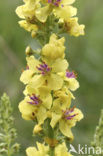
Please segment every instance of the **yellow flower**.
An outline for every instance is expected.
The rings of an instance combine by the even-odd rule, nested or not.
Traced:
[[[71,128],[75,126],[77,121],[80,121],[83,117],[83,116],[82,112],[78,109],[74,107],[75,108],[70,108],[68,107],[64,109],[63,110],[61,104],[55,101],[54,100],[52,111],[52,117],[51,122],[50,124],[53,129],[55,127],[58,122],[59,124],[59,128],[62,134],[66,136],[67,137],[72,140],[73,139],[73,135],[71,131]]]
[[[21,6],[17,7],[16,12],[19,17],[23,19],[33,20],[35,18],[35,14],[36,8],[37,10],[40,6],[39,1],[33,0],[25,0],[24,3],[26,3]]]
[[[64,109],[70,106],[71,102],[71,99],[74,98],[74,97],[71,92],[66,89],[68,88],[63,88],[59,90],[54,92],[54,99],[55,97],[54,104],[54,108],[56,105],[60,105],[62,109]]]
[[[38,28],[36,24],[36,19],[35,14],[36,8],[37,10],[40,6],[39,1],[33,0],[25,0],[24,2],[25,4],[21,6],[17,7],[16,12],[16,13],[20,18],[25,19],[20,21],[19,22],[20,26],[24,28],[26,30],[30,32],[33,32],[34,30],[34,32],[38,30]]]
[[[52,97],[50,93],[50,91],[47,87],[43,86],[41,88],[37,89],[37,90],[31,87],[32,86],[27,86],[25,92],[24,92],[26,96],[24,100],[20,102],[19,107],[20,112],[22,113],[22,117],[26,120],[32,120],[30,119],[34,120],[36,118],[38,122],[39,125],[41,125],[47,117],[47,111],[51,108],[52,102]]]
[[[30,147],[26,149],[26,152],[27,156],[49,156],[49,150],[50,152],[49,146],[45,146],[44,144],[41,144],[37,142],[37,148],[39,149],[37,149],[34,147]],[[54,156],[72,156],[69,152],[68,154],[68,150],[65,143],[63,143],[58,145],[57,145],[54,150]]]
[[[84,31],[85,26],[83,25],[79,25],[78,22],[78,18],[74,17],[76,18],[71,18],[67,21],[65,22],[65,26],[69,34],[73,36],[77,37],[81,35],[84,35],[85,34]]]
[[[60,5],[59,3],[59,7],[55,7],[54,12],[54,13],[58,18],[62,19],[67,20],[72,17],[76,15],[77,13],[77,9],[70,5],[75,1],[73,0],[61,0]]]
[[[44,1],[44,7],[38,8],[36,11],[36,17],[37,17],[39,21],[44,22],[46,21],[48,16],[52,13],[56,16],[56,17],[61,18],[65,20],[67,20],[71,17],[75,16],[77,12],[77,9],[71,6],[71,4],[72,4],[76,1],[74,0],[58,0],[60,1],[56,0],[52,1],[54,0],[46,0],[48,1]]]
[[[41,63],[36,59],[34,58],[36,57],[30,56],[32,57],[28,57],[26,58],[27,62],[27,69],[23,71],[23,72],[20,78],[20,81],[24,83],[24,84],[28,84],[30,81],[33,75],[34,74],[38,71],[37,68],[37,66]]]
[[[37,149],[34,147],[30,147],[26,149],[26,152],[27,156],[49,156],[48,151],[49,153],[49,147],[44,145],[45,144],[41,144],[37,142],[37,148],[39,149]]]
[[[68,110],[68,109],[63,112],[63,116],[61,117],[63,117],[59,123],[59,126],[60,130],[63,134],[64,135],[71,139],[72,140],[73,139],[73,135],[71,131],[71,128],[75,126],[77,121],[79,121],[83,118],[83,114],[82,113],[79,109],[75,108],[71,108],[71,109]]]
[[[69,152],[68,154],[68,150],[65,143],[63,143],[59,145],[55,148],[55,156],[72,156]]]
[[[24,71],[21,76],[20,80],[25,84],[28,84],[29,83],[32,87],[37,88],[41,87],[42,85],[46,85],[48,87],[52,90],[57,90],[61,88],[63,84],[63,78],[61,78],[61,76],[57,73],[61,72],[65,72],[68,67],[68,62],[64,59],[58,59],[52,62],[52,63],[45,59],[45,62],[44,61],[40,61],[36,60],[34,56],[29,56],[31,57],[27,57],[27,64],[29,68],[29,69]]]
[[[50,60],[52,59],[52,60],[60,58],[64,58],[65,54],[64,52],[65,50],[64,41],[65,41],[64,37],[63,37],[59,39],[56,38],[58,37],[54,34],[52,34],[50,38],[50,39],[49,43],[45,45],[42,49],[42,55],[46,57]]]
[[[76,74],[74,72],[66,71],[66,73],[64,77],[64,80],[68,89],[71,89],[69,90],[74,91],[79,88],[79,83],[76,79]]]
[[[22,21],[19,21],[20,26],[22,27],[29,32],[37,32],[38,28],[37,25],[30,23],[25,20],[20,20]]]

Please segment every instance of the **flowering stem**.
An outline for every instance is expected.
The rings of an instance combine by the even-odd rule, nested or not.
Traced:
[[[19,109],[22,114],[22,117],[26,120],[36,119],[37,123],[34,128],[34,133],[42,137],[45,143],[42,144],[38,143],[37,144],[38,149],[32,148],[31,147],[26,150],[27,156],[36,155],[47,155],[51,156],[70,155],[67,151],[66,143],[65,142],[67,136],[70,140],[74,138],[70,129],[75,125],[75,123],[83,118],[82,112],[78,109],[70,108],[72,97],[71,91],[75,90],[80,86],[73,72],[67,72],[68,67],[68,63],[65,57],[65,50],[66,48],[64,44],[65,40],[64,33],[66,32],[71,35],[78,36],[84,34],[84,25],[78,25],[78,18],[72,16],[76,15],[76,8],[70,8],[68,12],[69,6],[65,7],[65,2],[61,2],[61,0],[48,0],[44,2],[35,0],[35,2],[30,0],[24,0],[24,5],[17,8],[16,12],[20,18],[24,18],[25,19],[18,24],[22,27],[31,33],[32,37],[39,42],[40,51],[36,52],[37,51],[31,49],[31,47],[27,47],[26,51],[28,68],[22,74],[20,79],[26,86],[26,90],[25,94],[26,98],[19,104]],[[61,144],[60,140],[64,136],[64,143]],[[75,117],[78,113],[78,117],[76,119]],[[71,119],[73,118],[75,119],[72,122]],[[66,1],[67,5],[70,3]],[[71,1],[71,4],[75,2]],[[40,7],[38,12],[38,6]],[[70,15],[67,14],[70,11]]]
[[[13,123],[14,119],[12,115],[12,108],[9,98],[6,94],[3,94],[2,98],[1,96],[0,105],[0,136],[1,134],[0,139],[0,155],[3,154],[1,155],[7,154],[7,156],[11,156],[12,155],[16,152],[18,151],[19,147],[19,145],[18,144],[14,142],[16,138],[17,134],[16,135],[16,131],[13,127]]]

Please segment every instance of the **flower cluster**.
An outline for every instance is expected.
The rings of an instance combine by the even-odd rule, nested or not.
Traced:
[[[71,156],[67,149],[66,144],[66,140],[73,140],[73,135],[71,130],[76,124],[79,121],[83,118],[83,114],[76,106],[72,105],[71,101],[75,99],[73,92],[79,88],[79,83],[77,80],[77,74],[73,71],[70,70],[69,64],[66,59],[65,52],[66,47],[65,46],[65,37],[60,37],[60,33],[56,32],[56,35],[52,30],[55,19],[60,26],[61,24],[63,32],[67,32],[71,35],[78,36],[84,34],[84,25],[78,25],[78,18],[74,17],[78,10],[71,5],[76,1],[74,0],[24,0],[25,5],[19,6],[16,10],[16,12],[23,20],[18,23],[27,30],[32,32],[32,36],[39,32],[44,35],[44,31],[46,30],[46,35],[42,36],[44,41],[46,38],[46,42],[47,43],[43,42],[38,54],[38,49],[34,51],[29,47],[26,52],[27,56],[26,58],[27,64],[27,68],[21,73],[20,81],[24,83],[25,87],[24,94],[24,100],[21,101],[19,105],[19,109],[22,115],[22,118],[26,120],[30,120],[34,121],[34,126],[33,133],[41,137],[43,144],[37,143],[38,149],[31,147],[26,150],[28,156],[61,156],[59,155],[67,156]],[[41,36],[35,36],[40,42],[41,40]],[[58,26],[56,30],[59,30]]]
[[[20,112],[22,113],[22,117],[26,120],[33,120],[37,121],[37,125],[35,125],[34,129],[34,133],[38,133],[43,130],[42,126],[46,120],[50,119],[50,125],[54,130],[57,125],[61,133],[65,136],[72,140],[73,139],[73,135],[71,131],[71,128],[75,126],[76,122],[82,120],[83,116],[82,112],[78,109],[75,106],[71,107],[71,100],[75,98],[72,92],[76,90],[79,86],[79,84],[76,78],[76,74],[73,72],[68,70],[69,65],[65,57],[64,50],[65,52],[64,41],[65,41],[64,37],[59,39],[57,37],[55,34],[52,34],[49,43],[46,44],[41,50],[41,56],[39,60],[34,57],[33,55],[29,56],[28,55],[26,59],[27,61],[27,69],[23,71],[22,75],[21,75],[20,79],[26,86],[24,93],[25,96],[24,100],[20,102],[19,107]],[[32,150],[30,147],[30,149],[26,151],[28,151]],[[34,153],[37,152],[34,149]]]
[[[52,26],[53,22],[51,19],[53,15],[56,21],[57,19],[58,24],[61,23],[62,23],[63,30],[64,30],[70,34],[71,35],[75,36],[84,35],[84,30],[85,26],[83,25],[79,25],[78,23],[78,19],[76,16],[77,12],[77,8],[73,7],[72,4],[76,1],[74,0],[24,0],[24,4],[18,7],[16,10],[17,15],[23,20],[19,21],[20,26],[24,28],[26,30],[30,32],[32,32],[32,36],[35,36],[36,33],[41,30],[45,23],[50,19],[48,24]]]

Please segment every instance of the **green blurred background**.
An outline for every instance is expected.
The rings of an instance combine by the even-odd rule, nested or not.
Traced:
[[[80,88],[75,93],[76,98],[75,103],[79,108],[81,108],[85,116],[83,120],[73,129],[75,137],[73,144],[75,145],[80,144],[84,145],[87,144],[89,145],[93,138],[94,131],[99,119],[100,113],[101,108],[103,108],[103,89],[102,91],[103,85],[103,51],[102,53],[103,45],[103,0],[77,0],[75,5],[78,9],[79,22],[86,24],[86,35],[82,37],[76,38],[71,36],[68,43],[69,49],[67,55],[71,68],[78,73],[78,77],[80,84]],[[22,0],[0,0],[0,96],[5,92],[7,92],[11,99],[13,108],[14,108],[15,125],[17,129],[18,135],[18,140],[21,144],[21,148],[19,156],[25,156],[25,148],[34,144],[34,139],[33,141],[32,133],[33,123],[30,121],[24,121],[21,117],[18,108],[18,104],[23,98],[22,92],[24,87],[19,80],[20,74],[26,63],[25,58],[24,52],[27,45],[31,42],[31,38],[29,33],[20,28],[17,22],[20,19],[16,16],[15,11],[16,7],[22,3]]]

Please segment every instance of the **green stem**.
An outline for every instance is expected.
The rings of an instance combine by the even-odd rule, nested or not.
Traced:
[[[50,125],[50,120],[48,120],[48,134],[49,138],[54,139],[54,131]],[[49,147],[50,149],[50,156],[55,156],[54,147]]]
[[[50,125],[50,119],[48,119],[48,130],[47,128],[48,133],[48,137],[52,139],[54,138],[54,131]]]
[[[7,150],[7,156],[11,156],[12,154],[10,144],[11,146],[11,140],[10,137],[7,141],[7,146],[8,144],[7,148],[8,152]]]
[[[8,146],[8,151],[7,155],[10,156],[11,156],[11,153],[9,148]]]
[[[55,156],[54,153],[55,155],[54,148],[54,147],[50,147],[50,156]]]

